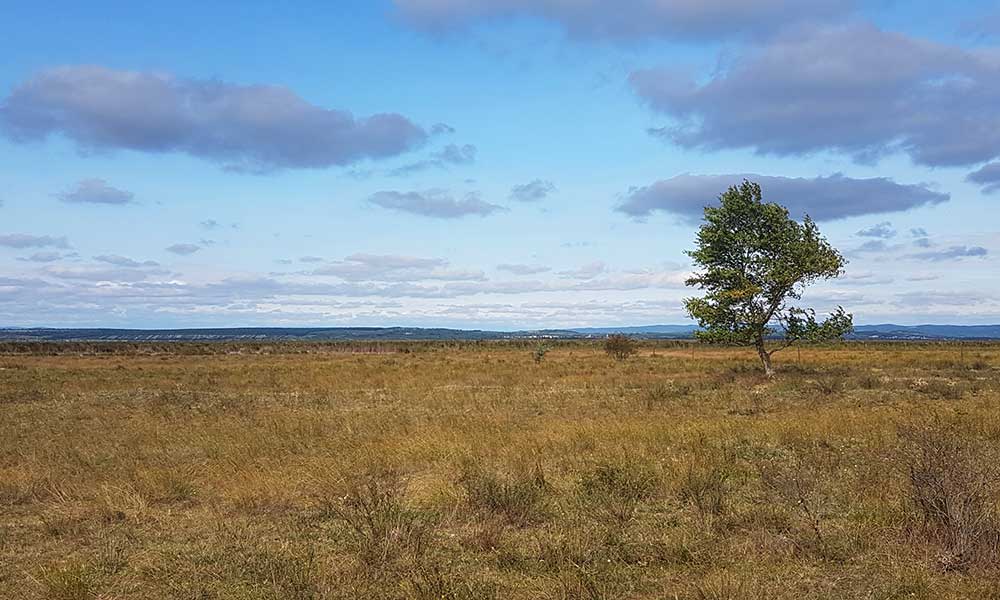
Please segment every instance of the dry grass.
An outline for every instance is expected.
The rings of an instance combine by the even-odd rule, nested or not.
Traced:
[[[542,361],[535,361],[536,344],[453,344],[349,345],[6,345],[0,348],[0,597],[32,599],[509,599],[901,599],[1000,598],[1000,477],[994,465],[1000,464],[1000,345],[877,344],[808,348],[790,356],[772,381],[759,376],[751,353],[735,349],[644,343],[628,362],[609,359],[599,343],[551,343]]]

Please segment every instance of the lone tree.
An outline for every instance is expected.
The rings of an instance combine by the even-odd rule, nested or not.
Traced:
[[[728,343],[755,347],[767,376],[773,375],[771,355],[798,341],[819,341],[839,338],[853,329],[853,318],[840,307],[822,322],[817,322],[814,310],[792,306],[791,301],[799,300],[805,286],[819,280],[834,278],[842,274],[845,259],[820,234],[816,225],[807,214],[801,224],[790,217],[786,208],[774,203],[763,203],[760,185],[745,180],[741,185],[732,187],[720,196],[721,206],[704,208],[704,222],[697,235],[697,249],[687,253],[701,271],[686,281],[687,286],[696,286],[705,291],[704,297],[685,299],[686,311],[701,325],[696,338],[711,343]]]

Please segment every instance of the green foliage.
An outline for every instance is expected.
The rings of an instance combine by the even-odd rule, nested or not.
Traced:
[[[533,358],[536,363],[541,363],[545,356],[549,352],[549,347],[544,344],[540,344],[533,350]]]
[[[842,274],[845,259],[820,234],[816,225],[807,215],[802,224],[789,217],[788,210],[777,204],[763,202],[759,184],[745,181],[739,186],[734,186],[720,196],[720,207],[706,207],[703,224],[697,234],[697,249],[687,252],[701,271],[685,282],[705,291],[705,296],[685,300],[687,311],[701,325],[696,337],[705,342],[757,346],[766,369],[770,372],[770,352],[764,349],[764,340],[779,334],[784,347],[797,341],[814,342],[838,338],[852,330],[852,316],[840,308],[824,321],[817,321],[813,310],[794,306],[789,302],[800,299],[804,287],[818,280],[834,278]]]

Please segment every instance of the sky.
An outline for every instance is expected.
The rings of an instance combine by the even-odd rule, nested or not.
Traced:
[[[687,323],[682,300],[698,293],[683,283],[693,270],[688,257],[703,208],[744,177],[761,183],[766,201],[782,203],[797,219],[808,213],[849,261],[843,278],[809,287],[802,301],[822,312],[842,305],[860,323],[1000,323],[1000,11],[989,1],[735,0],[304,0],[296,3],[246,2],[0,2],[0,326],[97,327],[338,326],[424,326],[512,329]]]

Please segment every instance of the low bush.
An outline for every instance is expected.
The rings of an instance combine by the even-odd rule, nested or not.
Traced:
[[[926,422],[900,427],[899,434],[903,442],[901,465],[909,481],[910,499],[921,521],[921,531],[929,540],[942,546],[944,551],[939,557],[940,565],[947,570],[964,570],[976,563],[995,563],[1000,557],[1000,521],[996,500],[1000,491],[1000,467],[989,457],[981,454],[976,444],[969,442],[970,435],[954,422],[945,422],[936,417]]]
[[[604,345],[604,349],[607,354],[618,361],[623,361],[637,353],[638,349],[636,343],[631,337],[621,334],[611,334],[605,340]]]

